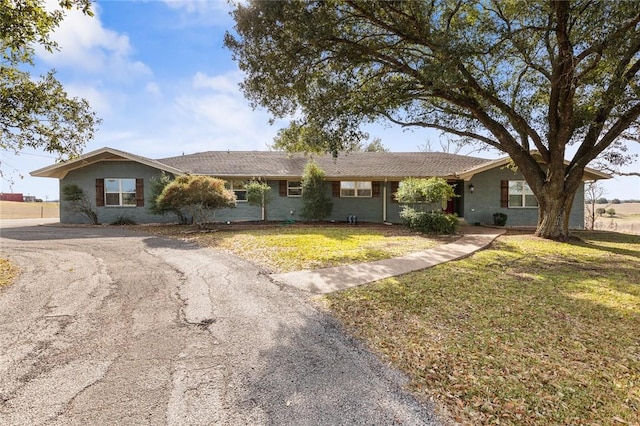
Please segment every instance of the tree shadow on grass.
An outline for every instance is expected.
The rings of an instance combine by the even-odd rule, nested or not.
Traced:
[[[615,254],[640,258],[640,236],[610,232],[580,232],[575,234],[580,238],[580,240],[569,243],[597,250],[606,251]],[[607,244],[625,244],[627,247],[613,247]]]

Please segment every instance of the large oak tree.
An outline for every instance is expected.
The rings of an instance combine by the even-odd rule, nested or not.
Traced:
[[[0,0],[0,148],[18,153],[25,147],[32,147],[56,154],[62,159],[80,154],[87,141],[92,138],[96,127],[99,122],[86,100],[69,96],[57,79],[53,70],[38,78],[34,78],[29,71],[34,64],[35,46],[39,45],[49,52],[59,49],[57,45],[49,36],[64,18],[66,10],[77,8],[91,16],[91,0],[60,0],[58,9],[47,10],[44,0]]]
[[[315,138],[326,150],[335,152],[353,146],[360,124],[385,118],[400,125],[438,129],[468,140],[478,141],[508,154],[540,201],[537,235],[555,239],[567,239],[570,210],[586,166],[616,146],[624,148],[623,132],[637,132],[640,109],[640,91],[638,73],[640,66],[640,10],[635,2],[577,1],[465,1],[443,0],[419,1],[329,1],[251,2],[235,6],[236,35],[227,34],[225,42],[246,75],[242,88],[254,106],[266,107],[275,117],[299,116],[294,126],[320,129],[325,138]]]

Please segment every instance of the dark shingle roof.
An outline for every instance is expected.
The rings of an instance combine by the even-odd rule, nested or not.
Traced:
[[[373,178],[438,177],[451,177],[466,170],[492,161],[485,159],[445,153],[421,152],[408,153],[404,152],[355,152],[341,155],[336,159],[329,155],[314,158],[329,179],[344,178]],[[156,160],[161,163],[191,174],[203,174],[224,177],[255,177],[276,178],[297,177],[301,176],[308,158],[300,154],[290,154],[274,151],[211,151]]]

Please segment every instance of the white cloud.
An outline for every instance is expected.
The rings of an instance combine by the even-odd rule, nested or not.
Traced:
[[[98,116],[102,118],[110,116],[113,112],[112,104],[113,105],[123,102],[123,95],[112,91],[102,89],[100,91],[100,84],[87,84],[76,82],[72,83],[66,83],[64,86],[67,93],[71,96],[86,99],[89,103],[92,110],[96,112]]]
[[[206,88],[212,89],[214,91],[230,93],[237,95],[239,94],[239,84],[242,80],[242,72],[228,73],[223,75],[211,76],[207,76],[205,73],[197,72],[193,78],[193,87],[197,89]]]
[[[99,6],[94,3],[94,16],[90,17],[75,9],[68,11],[66,17],[52,35],[52,39],[58,43],[60,50],[50,54],[40,47],[37,54],[41,60],[60,69],[71,69],[116,79],[130,81],[138,77],[152,75],[151,71],[143,62],[132,59],[133,50],[128,36],[103,27],[99,16],[100,12]],[[57,6],[57,0],[50,0],[46,2],[48,8],[53,9]]]
[[[185,11],[190,14],[211,15],[219,15],[223,12],[226,13],[229,9],[228,1],[222,0],[164,0],[164,3],[171,8]]]
[[[159,87],[157,83],[153,82],[148,82],[145,87],[145,91],[150,94],[157,97],[161,96],[161,92]]]
[[[229,13],[233,7],[225,0],[164,0],[164,4],[171,9],[180,13],[179,18],[176,24],[184,27],[203,26],[212,26],[228,28],[233,24]]]

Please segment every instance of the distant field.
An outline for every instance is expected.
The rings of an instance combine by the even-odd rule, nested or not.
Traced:
[[[640,203],[622,203],[620,204],[597,204],[595,209],[602,208],[606,210],[613,208],[616,213],[613,217],[606,214],[596,218],[594,229],[599,230],[606,230],[626,233],[640,235]]]
[[[59,217],[59,202],[39,203],[28,202],[30,203],[21,202],[0,201],[0,219],[11,219],[44,218],[55,218]]]

